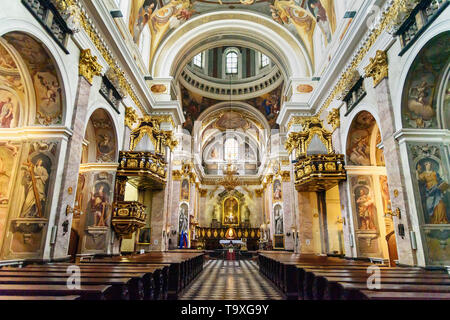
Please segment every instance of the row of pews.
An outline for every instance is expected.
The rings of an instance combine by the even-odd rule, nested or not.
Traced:
[[[394,268],[362,261],[348,260],[339,258],[304,254],[300,255],[286,252],[260,252],[258,258],[260,272],[273,282],[284,294],[287,299],[314,300],[436,300],[450,300],[450,278],[447,272],[443,270],[427,270],[417,267],[400,267]],[[374,273],[379,271],[379,287],[375,286]],[[378,267],[374,272],[374,266]]]
[[[30,264],[22,268],[8,266],[0,268],[0,300],[154,300],[177,299],[179,293],[203,270],[203,252],[152,252],[145,254],[138,255],[95,258],[75,264],[67,263]],[[75,272],[79,272],[80,278]]]

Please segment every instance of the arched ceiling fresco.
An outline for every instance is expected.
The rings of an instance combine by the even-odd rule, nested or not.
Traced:
[[[329,43],[336,28],[336,16],[334,6],[334,0],[246,0],[142,0],[132,1],[130,13],[129,28],[135,42],[139,43],[139,37],[147,23],[151,31],[150,60],[154,56],[160,44],[170,33],[189,20],[197,16],[222,10],[243,10],[267,17],[282,25],[304,44],[312,61],[314,60],[314,46],[313,42],[315,31],[319,29],[323,43]]]

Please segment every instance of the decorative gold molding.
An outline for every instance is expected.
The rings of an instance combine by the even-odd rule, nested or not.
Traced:
[[[303,116],[292,116],[289,121],[287,125],[287,130],[289,131],[292,126],[293,125],[298,124],[302,125],[305,117]]]
[[[303,128],[303,132],[291,132],[285,142],[285,148],[290,155],[295,149],[296,151],[295,158],[298,158],[302,156],[306,156],[307,154],[308,147],[312,141],[313,137],[317,135],[327,149],[329,154],[333,153],[333,150],[331,137],[332,133],[323,127],[323,121],[317,117],[304,117],[301,121]]]
[[[147,135],[155,147],[155,152],[161,154],[165,154],[165,151],[163,147],[165,145],[169,147],[171,151],[178,145],[178,141],[174,137],[172,131],[164,131],[160,130],[160,122],[156,119],[148,115],[143,116],[145,117],[139,119],[139,123],[137,127],[131,131],[130,136],[130,150],[133,151],[136,147],[140,140],[146,135]]]
[[[285,182],[290,182],[290,172],[288,171],[282,171],[281,173],[282,181]]]
[[[376,87],[383,79],[388,77],[388,61],[386,52],[378,49],[374,58],[370,58],[370,62],[365,68],[366,77],[373,77],[373,86]]]
[[[96,56],[92,56],[91,51],[90,49],[85,49],[80,52],[79,66],[79,75],[83,76],[92,85],[94,76],[98,76],[101,75],[102,66],[97,62],[97,58]]]
[[[255,192],[256,197],[260,197],[258,198],[262,197],[262,195],[264,191],[263,189],[256,189]]]
[[[200,197],[206,197],[208,190],[209,189],[204,189],[200,188],[198,189],[199,191]]]
[[[151,114],[151,116],[152,118],[157,120],[160,124],[166,122],[171,124],[173,128],[175,127],[175,123],[173,119],[172,115],[155,115]]]
[[[191,184],[192,183],[196,183],[197,176],[194,170],[194,167],[192,163],[183,161],[182,164],[182,169],[180,170],[173,170],[172,173],[172,179],[178,181],[183,179],[184,178],[188,178]]]
[[[379,23],[373,30],[371,30],[367,37],[364,37],[365,43],[361,46],[351,62],[348,68],[339,79],[333,89],[324,103],[317,113],[319,115],[330,106],[331,102],[342,92],[345,87],[346,80],[352,77],[349,75],[354,73],[360,63],[381,34],[382,34],[384,30],[392,26],[395,22],[400,14],[408,9],[405,0],[393,0],[393,3],[387,7],[387,10],[383,13]]]
[[[332,126],[332,130],[331,131],[333,132],[338,128],[340,127],[340,113],[338,108],[333,108],[329,113],[327,119],[327,123],[331,125]]]
[[[130,107],[125,107],[126,111],[125,112],[125,125],[129,127],[132,130],[133,125],[138,121],[138,116],[134,108]]]
[[[66,8],[70,6],[76,6],[80,8],[80,10],[74,10],[70,12],[70,15],[80,15],[72,18],[80,21],[80,24],[94,45],[100,53],[106,62],[116,75],[121,88],[125,90],[139,109],[141,110],[144,115],[146,111],[137,97],[133,88],[126,78],[124,73],[117,64],[117,59],[112,56],[111,51],[105,44],[95,27],[92,24],[92,20],[87,15],[85,10],[80,2],[75,0],[57,0],[58,4],[57,8],[62,12],[66,11]]]

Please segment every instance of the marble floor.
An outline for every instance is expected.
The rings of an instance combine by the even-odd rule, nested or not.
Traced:
[[[258,267],[256,262],[248,260],[237,261],[209,260],[205,265],[202,272],[179,297],[180,300],[280,300],[284,298],[275,287],[264,277],[259,272]]]

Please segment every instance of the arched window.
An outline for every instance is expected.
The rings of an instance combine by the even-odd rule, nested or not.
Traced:
[[[228,161],[238,160],[239,149],[239,145],[236,139],[232,138],[227,138],[224,145],[225,156],[225,160]]]
[[[203,53],[200,53],[195,56],[194,56],[193,60],[193,64],[198,67],[201,68],[203,68]]]
[[[226,73],[229,74],[237,74],[238,72],[238,54],[234,51],[229,51],[226,55]]]
[[[269,57],[261,53],[261,68],[263,68],[269,65],[270,64],[270,60]]]

